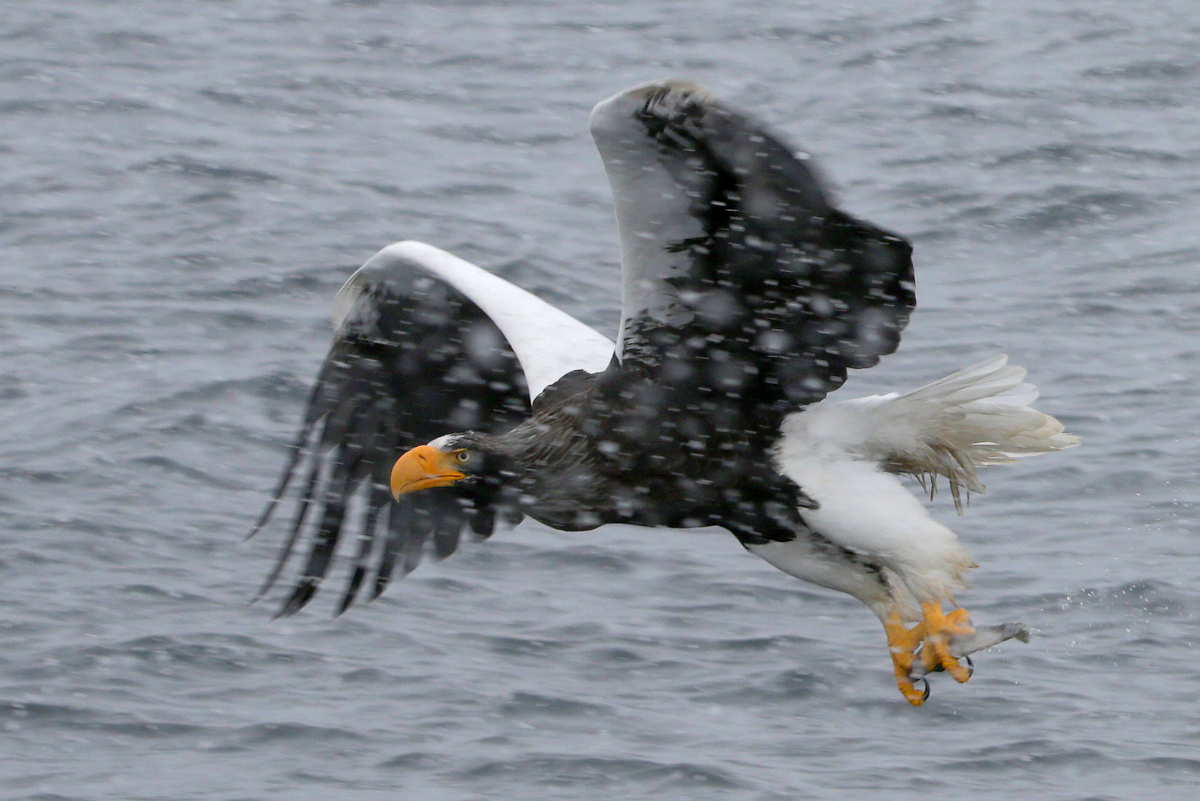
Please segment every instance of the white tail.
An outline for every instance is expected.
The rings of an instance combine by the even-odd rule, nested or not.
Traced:
[[[962,511],[962,489],[971,492],[985,491],[976,474],[979,467],[1013,462],[1026,457],[1079,445],[1079,437],[1065,433],[1061,422],[1030,407],[1039,395],[1035,386],[1024,382],[1026,369],[1007,365],[1007,356],[999,354],[911,392],[817,404],[789,418],[784,425],[784,435],[833,444],[861,458],[877,461],[890,472],[913,475],[932,492],[938,476],[947,478],[957,510]]]

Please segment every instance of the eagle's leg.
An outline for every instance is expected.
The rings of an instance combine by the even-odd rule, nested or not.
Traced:
[[[954,636],[968,636],[975,633],[975,629],[969,625],[969,615],[966,609],[957,609],[944,614],[939,603],[922,603],[923,621],[916,627],[922,630],[922,647],[920,656],[924,667],[929,671],[943,669],[960,683],[968,680],[971,675],[970,669],[961,665],[949,652],[949,641]]]
[[[909,677],[916,654],[917,647],[921,643],[925,633],[925,624],[923,620],[911,629],[906,628],[903,621],[898,613],[892,612],[884,621],[884,627],[894,667],[897,684],[900,691],[913,706],[920,706],[924,701],[928,693],[916,688]]]

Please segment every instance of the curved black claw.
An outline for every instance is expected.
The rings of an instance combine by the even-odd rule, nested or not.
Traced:
[[[968,669],[968,679],[972,677],[974,672],[974,666],[972,661],[969,656],[965,655],[959,658],[965,662]]]
[[[930,697],[931,689],[929,682],[923,677],[921,677],[916,680],[921,682],[924,686],[923,694],[922,696],[921,703],[924,703]]]

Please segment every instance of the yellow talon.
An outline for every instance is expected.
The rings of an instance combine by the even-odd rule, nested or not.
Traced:
[[[912,681],[908,678],[915,658],[915,651],[924,634],[924,623],[918,623],[913,629],[907,629],[898,614],[893,613],[884,624],[889,648],[893,661],[896,679],[899,690],[912,705],[917,706],[921,705],[927,697],[927,692],[917,690]]]
[[[898,613],[892,613],[884,625],[899,690],[912,705],[920,706],[928,696],[928,690],[918,690],[909,676],[919,647],[921,660],[926,672],[943,669],[959,682],[965,682],[971,675],[970,669],[959,664],[958,660],[949,653],[949,642],[952,637],[973,634],[975,630],[969,624],[969,613],[964,609],[957,609],[943,614],[939,603],[923,603],[922,607],[923,619],[912,628],[906,628]]]
[[[922,607],[923,619],[920,625],[924,628],[921,656],[924,667],[928,670],[943,669],[960,683],[967,681],[972,673],[969,669],[959,664],[958,660],[949,653],[948,645],[951,637],[971,635],[976,631],[969,624],[969,613],[964,609],[953,610],[948,614],[943,613],[938,603],[923,603]]]

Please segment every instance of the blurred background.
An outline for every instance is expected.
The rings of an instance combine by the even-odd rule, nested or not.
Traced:
[[[1183,797],[1200,776],[1196,526],[1200,279],[1200,17],[1188,0],[743,2],[120,2],[4,3],[0,21],[0,475],[0,796],[15,799],[724,799],[964,798],[1114,799]],[[845,209],[913,239],[920,302],[898,354],[852,380],[844,394],[912,388],[1000,351],[1030,369],[1046,410],[1085,438],[1082,448],[987,473],[990,491],[958,519],[947,497],[932,504],[982,563],[963,602],[979,622],[1026,621],[1036,638],[979,655],[969,685],[935,677],[931,702],[914,710],[896,692],[879,624],[855,601],[802,584],[744,553],[730,534],[621,528],[562,535],[530,521],[398,581],[381,600],[332,620],[332,591],[289,620],[270,621],[277,598],[248,607],[282,537],[279,527],[241,544],[275,479],[329,337],[331,297],[356,266],[393,240],[419,238],[482,264],[613,336],[619,306],[619,264],[610,193],[585,123],[593,103],[631,84],[665,76],[693,78],[811,151]]]

